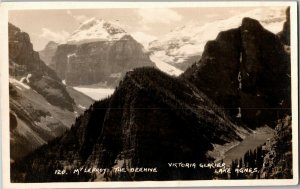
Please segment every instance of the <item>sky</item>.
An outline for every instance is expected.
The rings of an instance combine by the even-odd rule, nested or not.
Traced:
[[[94,9],[71,9],[49,10],[14,10],[9,12],[9,22],[10,22],[29,34],[35,50],[37,51],[42,50],[49,41],[61,42],[76,30],[83,21],[93,17],[101,18],[108,21],[116,21],[123,26],[123,29],[137,38],[151,41],[160,37],[174,29],[185,25],[190,22],[197,24],[203,24],[221,19],[225,19],[240,13],[257,8],[258,7],[228,7],[224,8],[212,7],[200,7],[198,8],[158,8],[154,9],[144,8],[140,9],[126,8]]]

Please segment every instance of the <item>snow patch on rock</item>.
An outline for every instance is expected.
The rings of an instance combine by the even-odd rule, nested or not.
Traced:
[[[87,109],[85,108],[87,107],[80,105],[82,104],[78,104],[78,107],[83,110]]]
[[[25,89],[29,90],[30,88],[31,90],[30,86],[27,85],[20,81],[23,79],[23,78],[19,81],[13,78],[9,78],[9,82],[17,87],[22,90]]]

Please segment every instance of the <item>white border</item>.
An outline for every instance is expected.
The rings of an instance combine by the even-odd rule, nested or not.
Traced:
[[[297,55],[298,51],[297,46],[297,2],[284,1],[280,2],[238,2],[233,2],[18,2],[8,2],[0,3],[0,50],[1,54],[0,61],[0,67],[1,73],[0,77],[1,87],[0,93],[1,101],[1,116],[0,125],[2,129],[2,162],[2,171],[4,188],[70,188],[121,187],[171,187],[214,186],[265,186],[288,185],[294,185],[298,184],[298,96],[298,62]],[[14,183],[10,183],[9,130],[9,120],[8,69],[8,10],[43,9],[86,9],[109,8],[135,8],[182,7],[248,7],[250,6],[290,6],[291,32],[291,63],[292,91],[292,132],[293,164],[293,179],[279,179],[257,180],[210,180],[188,181],[152,181],[130,182],[100,182],[50,183],[28,183],[24,184]]]

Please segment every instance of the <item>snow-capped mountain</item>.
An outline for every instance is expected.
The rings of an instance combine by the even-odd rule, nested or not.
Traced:
[[[107,42],[111,44],[121,40],[127,39],[126,35],[127,36],[131,35],[130,36],[139,43],[141,44],[140,50],[135,51],[137,52],[141,51],[145,52],[148,47],[149,42],[155,39],[153,36],[146,35],[141,32],[137,32],[130,34],[126,32],[121,24],[115,21],[108,21],[94,17],[83,22],[71,35],[58,45],[62,47],[58,50],[61,51],[63,46],[68,45],[68,46],[73,45],[75,49],[81,45],[90,43],[95,42]],[[60,65],[56,68],[57,61],[55,59],[55,54],[52,48],[50,52],[48,49],[48,43],[44,50],[39,52],[42,60],[44,61],[54,69],[61,69]],[[157,58],[153,57],[151,59],[157,68],[171,75],[179,75],[183,72],[181,70],[171,65],[161,61],[157,61],[156,62]],[[56,70],[61,77],[60,72],[64,72],[64,70]],[[57,51],[57,46],[56,46],[54,51]],[[101,52],[104,50],[100,50]]]
[[[203,24],[198,24],[194,22],[188,23],[184,26],[176,28],[171,32],[162,37],[151,42],[147,46],[145,43],[145,39],[149,40],[150,38],[137,32],[130,34],[126,32],[118,21],[107,21],[94,17],[87,20],[80,25],[61,45],[64,44],[79,46],[83,44],[94,42],[107,42],[112,43],[124,39],[123,37],[127,35],[131,35],[135,40],[144,46],[143,52],[146,48],[150,53],[150,60],[154,63],[156,67],[170,75],[179,75],[192,64],[200,59],[202,52],[207,41],[215,39],[219,32],[227,30],[231,28],[240,26],[243,17],[250,17],[259,20],[264,27],[274,33],[281,31],[285,20],[285,7],[272,7],[268,8],[259,8],[227,18]]]
[[[118,22],[106,21],[105,20],[94,17],[87,20],[81,24],[77,30],[76,30],[67,38],[65,43],[72,44],[80,44],[97,41],[113,41],[120,40],[123,36],[127,34],[125,30],[123,29],[122,28]]]
[[[131,34],[129,34],[124,30],[122,25],[118,22],[108,21],[94,17],[87,20],[80,25],[78,29],[73,32],[70,36],[64,43],[69,44],[73,44],[78,45],[86,43],[94,42],[99,41],[107,41],[111,42],[120,40],[126,35],[130,35],[138,42],[143,45],[146,50],[150,41],[154,39],[146,35],[138,32]],[[158,60],[158,59],[154,57],[150,59],[152,60],[159,69],[171,75],[181,75],[182,71],[173,66],[166,63]],[[146,46],[146,42],[148,43]]]
[[[189,23],[185,26],[179,27],[159,39],[149,43],[149,49],[152,53],[151,54],[151,59],[157,59],[161,61],[172,65],[178,68],[187,68],[181,64],[186,64],[189,60],[191,64],[194,63],[190,61],[195,61],[195,57],[200,56],[202,53],[205,45],[207,41],[215,39],[218,33],[221,31],[227,30],[231,28],[237,27],[241,25],[242,18],[247,17],[251,18],[256,19],[268,30],[274,33],[277,33],[282,30],[283,24],[285,20],[285,7],[273,7],[267,8],[260,8],[249,11],[226,19],[218,20],[201,25],[197,25],[197,23]]]
[[[104,19],[92,18],[80,24],[78,29],[74,31],[66,41],[58,46],[54,56],[51,58],[54,69],[59,77],[66,82],[67,85],[76,86],[88,86],[97,84],[102,87],[114,88],[122,78],[126,72],[136,67],[155,66],[155,65],[150,59],[148,54],[144,48],[143,45],[138,42],[117,23],[103,20]]]

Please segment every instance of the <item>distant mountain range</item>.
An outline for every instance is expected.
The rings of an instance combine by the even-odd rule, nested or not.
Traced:
[[[278,120],[291,114],[291,95],[290,56],[284,34],[289,35],[288,24],[284,26],[284,32],[279,35],[274,34],[263,27],[257,20],[246,17],[240,20],[240,26],[219,33],[215,39],[207,42],[201,55],[201,59],[190,67],[178,77],[171,76],[152,67],[136,68],[127,72],[116,88],[115,92],[110,97],[96,102],[79,117],[69,131],[62,137],[39,149],[22,161],[12,165],[11,177],[13,182],[106,181],[187,180],[214,179],[212,169],[178,169],[167,164],[174,162],[195,162],[196,164],[213,162],[214,158],[207,152],[213,150],[216,145],[225,145],[239,142],[253,129],[266,124],[274,128]],[[71,173],[76,169],[81,167],[86,168],[102,168],[106,170],[92,173],[81,171],[79,175]],[[157,172],[131,171],[137,168],[157,168]],[[58,169],[64,169],[67,174],[62,175],[52,174]],[[114,172],[116,167],[123,168],[124,172]]]
[[[188,23],[185,25],[177,28],[163,36],[149,43],[146,48],[147,48],[148,53],[139,52],[140,55],[149,57],[153,63],[141,61],[141,63],[124,66],[125,72],[135,67],[154,65],[161,70],[168,74],[177,76],[181,74],[194,63],[200,60],[206,42],[215,38],[220,31],[221,31],[240,26],[242,17],[250,17],[259,20],[263,26],[274,33],[277,33],[281,31],[283,22],[285,21],[285,9],[281,7],[273,8],[260,8],[238,14],[229,18],[217,20],[209,23],[199,25],[198,23]],[[80,46],[85,43],[100,42],[114,43],[126,35],[131,35],[126,32],[118,22],[106,21],[102,19],[92,18],[83,23],[67,38],[59,45],[66,44]],[[62,68],[60,64],[64,64],[62,60],[53,59],[55,55],[55,51],[58,45],[54,42],[50,42],[46,46],[44,50],[40,51],[41,58],[46,64],[51,66],[55,71],[55,65],[58,65],[57,71]],[[71,85],[85,84],[98,82],[103,84],[107,83],[111,87],[120,81],[110,77],[110,74],[116,75],[124,75],[124,73],[107,71],[106,78],[97,78],[95,82],[91,79],[81,79],[84,80],[88,80],[88,82],[70,82]],[[144,41],[141,38],[137,38],[138,42],[144,45]],[[126,57],[129,60],[134,57]],[[135,58],[134,61],[140,61]],[[72,56],[72,60],[76,59]],[[103,48],[109,48],[104,46],[103,46]],[[68,55],[62,55],[66,57]]]

